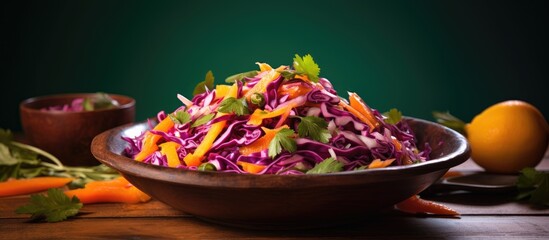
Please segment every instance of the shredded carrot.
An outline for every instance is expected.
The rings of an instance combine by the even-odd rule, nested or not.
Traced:
[[[0,182],[0,197],[21,195],[39,192],[44,191],[51,188],[56,188],[64,186],[73,180],[72,178],[58,177],[34,177],[36,178],[20,179],[11,179],[4,182]]]
[[[366,124],[370,127],[370,132],[372,132],[375,127],[375,125],[367,118],[361,113],[357,110],[352,107],[343,101],[341,101],[340,100],[339,105],[348,111],[360,120]]]
[[[397,151],[401,151],[402,147],[402,143],[395,138],[396,137],[391,136],[391,140],[395,146],[395,148]]]
[[[71,197],[76,196],[83,204],[112,202],[125,203],[134,203],[147,202],[152,198],[138,189],[122,177],[118,178],[110,181],[104,181],[90,182],[83,188],[65,191],[65,195]]]
[[[133,158],[138,161],[142,161],[150,155],[154,153],[154,152],[158,150],[157,142],[160,140],[161,136],[154,134],[153,135],[150,131],[148,132],[147,132],[144,138],[142,148],[140,152]],[[170,117],[166,117],[152,129],[152,130],[166,132],[170,130],[174,125],[174,123],[171,119]]]
[[[276,93],[280,95],[280,96],[287,95],[288,95],[288,99],[293,99],[299,96],[304,96],[311,91],[312,91],[312,88],[302,84],[285,84],[281,86],[280,86]]]
[[[356,93],[350,91],[349,96],[349,102],[350,106],[358,111],[371,123],[377,128],[380,124],[375,117],[373,112],[372,111]]]
[[[421,199],[419,196],[415,195],[395,205],[396,208],[401,211],[414,214],[418,214],[423,213],[439,215],[456,216],[460,216],[459,212],[456,211],[442,204],[427,200]]]
[[[286,128],[290,128],[286,125],[283,126],[275,129],[271,129],[263,127],[262,128],[265,133],[265,135],[264,135],[249,145],[245,146],[239,148],[239,152],[243,155],[248,155],[268,149],[270,143],[275,136],[281,129]]]
[[[391,158],[393,159],[382,160],[378,159],[373,160],[368,166],[369,169],[378,168],[383,168],[389,166],[394,160],[395,162],[395,158]]]
[[[178,156],[177,149],[177,148],[181,145],[175,142],[166,142],[159,145],[161,149],[161,153],[165,155],[167,159],[168,166],[171,167],[176,167],[180,165],[180,160]]]
[[[251,114],[249,119],[247,123],[249,125],[257,126],[261,125],[263,119],[273,118],[278,116],[282,116],[280,120],[287,118],[289,114],[289,113],[293,108],[297,106],[297,105],[298,104],[295,102],[287,104],[285,106],[279,107],[275,109],[272,111],[257,109]]]
[[[237,161],[237,164],[241,166],[242,166],[243,170],[249,173],[251,173],[255,174],[260,172],[264,170],[267,167],[264,165],[259,165],[257,164],[240,161]]]

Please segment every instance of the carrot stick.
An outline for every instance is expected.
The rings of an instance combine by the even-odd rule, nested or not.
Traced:
[[[168,166],[171,167],[176,167],[180,165],[180,160],[177,152],[177,148],[181,145],[175,142],[166,142],[159,145],[161,149],[161,153],[165,155],[166,155],[167,159]]]
[[[255,174],[260,172],[266,168],[266,166],[264,165],[259,165],[257,164],[240,161],[236,161],[238,165],[242,166],[243,170],[249,173],[251,173]]]
[[[149,130],[144,138],[142,148],[140,152],[133,158],[138,161],[143,161],[144,159],[158,150],[158,147],[156,143],[160,140],[161,136],[154,134],[152,134]],[[166,117],[152,129],[152,130],[166,132],[169,130],[174,126],[174,122],[172,121],[170,117]]]
[[[189,153],[184,157],[184,161],[187,166],[199,166],[201,163],[205,155],[210,149],[212,147],[213,143],[224,128],[225,128],[227,120],[225,120],[212,124],[206,135],[202,141],[193,153]],[[238,86],[235,82],[228,91],[226,97],[231,97],[238,98]],[[216,116],[221,116],[226,115],[225,113],[218,112]]]
[[[150,196],[144,193],[128,182],[122,177],[108,181],[99,181],[87,183],[84,188],[65,191],[65,195],[71,198],[75,195],[83,204],[112,202],[123,203],[135,203],[146,202],[150,200]]]
[[[373,160],[368,166],[369,169],[378,168],[383,168],[388,166],[396,159],[394,158],[390,159],[384,160],[377,159]]]
[[[21,195],[33,193],[48,190],[46,189],[61,187],[65,185],[73,180],[72,178],[56,177],[34,177],[36,178],[23,179],[19,179],[9,180],[4,182],[0,182],[0,197]]]
[[[422,199],[417,195],[415,195],[395,205],[396,208],[401,211],[414,214],[425,213],[439,215],[456,216],[460,216],[459,212],[456,211],[442,204],[427,200]]]

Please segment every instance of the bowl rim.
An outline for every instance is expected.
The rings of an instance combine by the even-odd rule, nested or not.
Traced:
[[[122,132],[130,128],[145,125],[145,122],[124,125],[105,131],[94,138],[91,145],[92,154],[102,163],[118,171],[124,175],[130,175],[148,178],[168,183],[227,188],[305,188],[315,186],[346,186],[354,184],[363,184],[367,182],[373,182],[392,181],[412,175],[419,175],[426,174],[436,171],[446,171],[450,168],[466,161],[470,156],[470,147],[465,137],[454,130],[432,122],[412,117],[405,117],[406,121],[414,121],[430,125],[435,124],[456,139],[458,146],[454,151],[441,157],[426,161],[421,163],[402,166],[394,166],[383,168],[369,169],[320,174],[286,175],[264,174],[243,174],[227,172],[203,171],[166,167],[143,163],[113,152],[109,148],[108,143],[115,138],[121,138],[117,141],[121,141]],[[230,185],[238,180],[239,185]],[[341,185],[338,180],[346,179]],[[219,181],[220,177],[228,181]],[[374,178],[365,176],[374,176]]]
[[[136,100],[132,97],[126,95],[111,93],[105,93],[111,97],[124,98],[130,101],[128,103],[122,104],[115,108],[102,109],[90,111],[79,111],[75,112],[61,111],[43,111],[40,109],[27,106],[31,103],[52,99],[74,99],[85,96],[89,96],[97,94],[97,92],[80,92],[78,93],[70,93],[54,94],[39,96],[32,97],[22,100],[19,105],[19,108],[28,112],[35,112],[55,114],[74,114],[94,112],[105,112],[121,110],[128,109],[135,107]]]

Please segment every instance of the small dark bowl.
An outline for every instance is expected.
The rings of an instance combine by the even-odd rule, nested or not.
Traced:
[[[97,134],[121,125],[134,122],[135,114],[135,100],[131,97],[113,94],[109,94],[110,97],[119,102],[120,106],[115,108],[90,111],[71,112],[55,111],[42,111],[43,108],[60,105],[69,104],[75,99],[89,97],[96,93],[76,93],[74,94],[63,94],[37,97],[28,99],[20,103],[20,113],[22,126],[25,136],[29,143],[50,153],[57,157],[65,164],[71,166],[89,166],[101,164],[94,157],[90,150],[92,140]]]
[[[125,136],[136,136],[147,129],[146,123],[112,129],[97,136],[92,143],[92,152],[99,161],[119,171],[133,184],[156,199],[172,207],[208,221],[239,227],[261,229],[290,229],[316,227],[347,223],[382,208],[388,207],[424,190],[436,181],[450,168],[468,160],[470,153],[469,146],[465,138],[458,133],[441,125],[423,120],[406,118],[417,137],[421,147],[427,141],[432,148],[431,160],[420,164],[326,174],[308,175],[260,175],[194,171],[156,166],[135,161],[122,155],[128,144],[120,137]]]

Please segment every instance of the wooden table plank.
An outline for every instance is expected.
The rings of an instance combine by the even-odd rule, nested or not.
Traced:
[[[246,230],[216,225],[204,222],[194,218],[180,217],[169,218],[165,217],[127,218],[122,221],[118,218],[98,218],[76,219],[59,223],[22,224],[23,219],[0,219],[0,233],[3,239],[32,239],[36,238],[51,239],[87,239],[91,238],[112,239],[172,239],[176,238],[187,239],[230,239],[234,238],[259,239],[281,239],[304,238],[320,239],[335,238],[360,238],[393,239],[415,239],[423,236],[442,239],[460,238],[535,239],[545,239],[549,234],[549,217],[499,216],[466,216],[460,219],[404,217],[388,217],[378,216],[374,218],[366,218],[352,225],[318,229],[283,231]]]

